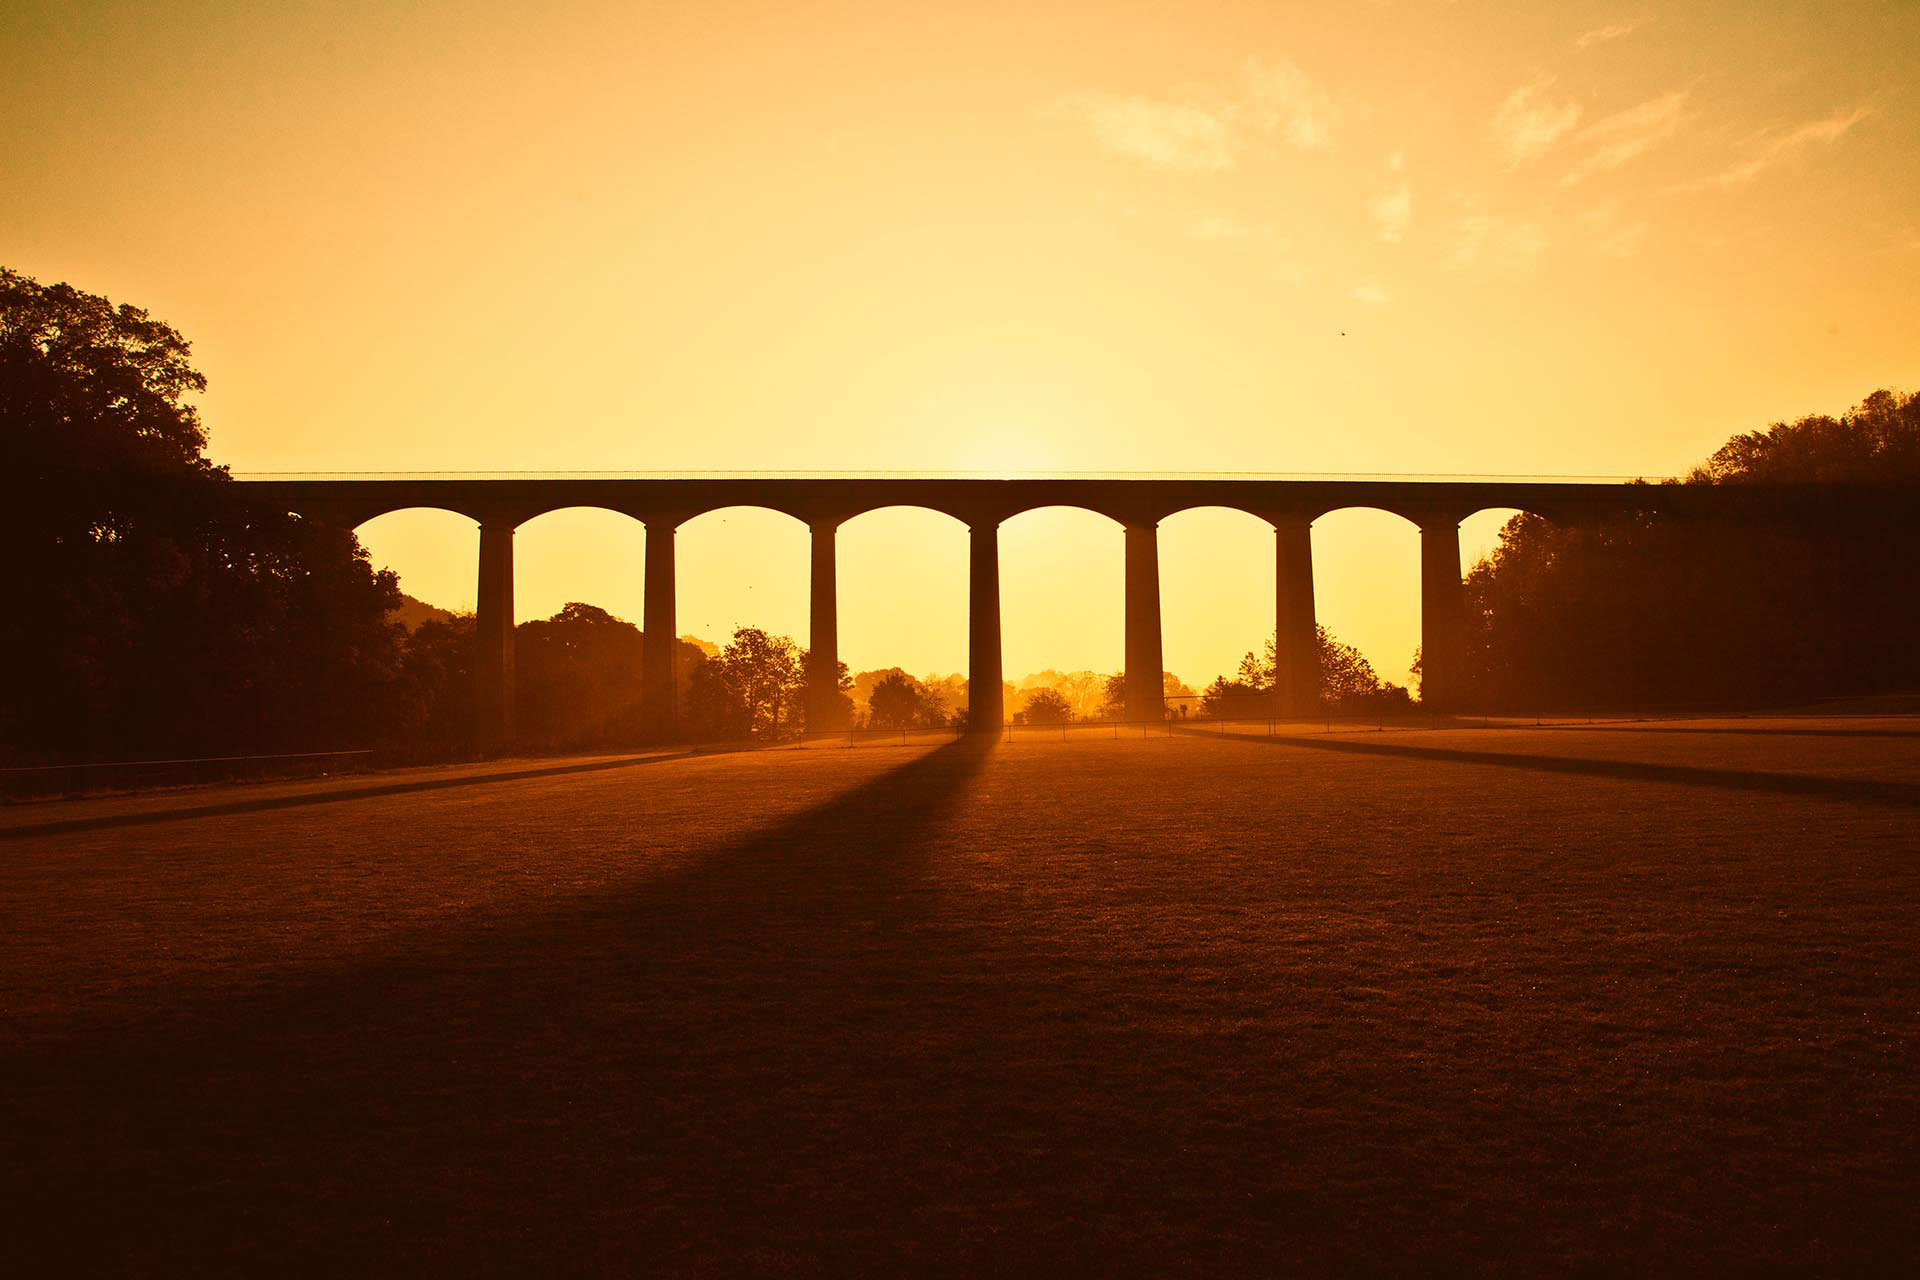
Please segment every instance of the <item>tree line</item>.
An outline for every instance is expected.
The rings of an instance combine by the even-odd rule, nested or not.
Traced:
[[[1469,644],[1465,665],[1467,697],[1473,705],[1493,710],[1720,708],[1797,705],[1830,698],[1871,696],[1916,688],[1913,656],[1920,641],[1920,595],[1913,586],[1920,563],[1920,522],[1913,507],[1890,511],[1882,493],[1851,517],[1710,521],[1643,513],[1595,524],[1559,525],[1526,513],[1508,522],[1495,549],[1466,578]],[[1713,485],[1816,482],[1878,488],[1920,486],[1920,396],[1882,389],[1839,417],[1811,416],[1734,437],[1679,483]]]
[[[254,503],[206,453],[206,436],[190,398],[206,389],[184,336],[139,308],[0,268],[0,433],[12,465],[0,472],[0,531],[11,553],[0,648],[7,678],[0,706],[0,760],[6,763],[340,749],[380,743],[464,743],[473,727],[473,621],[435,616],[406,629],[394,620],[402,600],[396,575],[373,567],[354,533]],[[1530,515],[1509,522],[1494,553],[1468,573],[1467,696],[1490,709],[1759,705],[1909,688],[1920,615],[1912,584],[1920,540],[1913,520],[1706,522],[1643,514],[1603,524],[1560,527]],[[535,744],[617,744],[641,734],[640,629],[591,605],[578,603],[516,629],[517,700],[522,737]],[[1812,417],[1734,438],[1683,481],[1692,485],[1808,481],[1867,485],[1920,484],[1920,399],[1882,390],[1839,418]],[[805,651],[791,639],[744,627],[722,648],[676,640],[676,678],[684,727],[694,736],[776,739],[805,730]],[[896,668],[851,675],[841,666],[832,727],[956,726],[965,720],[964,678],[916,678]],[[1014,719],[1039,724],[1120,716],[1125,680],[1113,674],[1048,672],[1002,691]],[[1363,657],[1322,630],[1318,637],[1323,699],[1340,708],[1408,705],[1409,691],[1379,679]],[[1264,714],[1274,674],[1272,642],[1198,695],[1203,715]],[[1165,673],[1168,699],[1186,705],[1193,691]]]

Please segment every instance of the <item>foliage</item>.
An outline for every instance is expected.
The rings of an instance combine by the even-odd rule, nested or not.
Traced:
[[[1881,519],[1879,503],[1814,519],[1770,519],[1742,524],[1682,520],[1644,513],[1599,524],[1557,525],[1531,514],[1510,520],[1491,556],[1471,570],[1465,583],[1470,636],[1465,671],[1471,700],[1492,710],[1788,705],[1825,697],[1874,694],[1913,687],[1912,655],[1920,641],[1920,604],[1910,586],[1920,565],[1920,531],[1909,516]],[[1690,475],[1687,483],[1728,485],[1809,482],[1886,486],[1920,483],[1920,397],[1880,390],[1841,418],[1811,417],[1735,437]]]
[[[550,619],[525,623],[516,627],[515,654],[519,735],[523,741],[556,745],[633,739],[642,729],[639,700],[644,641],[639,628],[595,606],[572,601]]]
[[[202,455],[207,440],[188,396],[205,389],[181,334],[143,311],[59,284],[47,286],[0,267],[0,434],[10,461],[0,482],[0,529],[10,554],[9,606],[0,622],[0,658],[15,675],[0,706],[0,749],[13,758],[75,758],[327,748],[363,745],[393,718],[400,679],[399,631],[386,616],[400,602],[394,575],[373,570],[353,534],[246,503],[224,473]]]
[[[1209,717],[1224,719],[1265,717],[1272,713],[1272,698],[1268,688],[1243,680],[1229,680],[1224,676],[1218,678],[1203,691],[1201,705],[1202,714]]]
[[[1380,679],[1366,658],[1353,646],[1339,640],[1323,626],[1316,626],[1315,636],[1320,680],[1319,702],[1331,710],[1353,711],[1412,705],[1405,688]],[[1234,678],[1219,677],[1203,696],[1203,710],[1207,715],[1258,717],[1272,714],[1271,691],[1275,685],[1277,666],[1277,637],[1270,634],[1261,653],[1250,651],[1242,657]]]
[[[803,728],[800,705],[804,686],[805,652],[788,637],[772,635],[760,628],[739,628],[719,655],[701,664],[692,675],[686,720],[690,729],[704,736],[777,741]]]
[[[869,722],[874,728],[901,729],[913,727],[937,727],[947,723],[949,713],[940,695],[897,667],[883,673],[873,687],[869,700]]]
[[[1021,714],[1026,724],[1064,724],[1072,719],[1072,707],[1065,695],[1053,688],[1037,688],[1027,692]]]

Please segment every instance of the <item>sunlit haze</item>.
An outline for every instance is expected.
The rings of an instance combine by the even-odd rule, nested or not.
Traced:
[[[212,457],[240,472],[836,469],[1672,475],[1740,430],[1848,406],[1875,387],[1920,383],[1919,4],[1690,3],[1002,4],[104,4],[16,1],[0,12],[0,220],[9,266],[146,307],[194,341]],[[841,655],[853,669],[966,670],[966,532],[947,517],[903,508],[861,516],[840,534]],[[1122,666],[1122,533],[1091,512],[1048,510],[1014,518],[1002,532],[1006,673]],[[1171,518],[1160,531],[1167,666],[1196,685],[1232,666],[1273,627],[1273,536],[1251,516],[1207,510]],[[699,517],[679,533],[679,630],[715,640],[746,623],[807,638],[806,530],[784,515],[740,508]],[[1315,526],[1320,620],[1401,681],[1418,640],[1417,532],[1395,516],[1348,510]],[[643,530],[611,513],[569,510],[535,519],[517,537],[517,615],[534,619],[578,598],[640,621]],[[474,605],[476,532],[460,516],[414,510],[369,523],[361,536],[410,594],[450,608]],[[1496,538],[1497,512],[1462,530],[1469,562]]]

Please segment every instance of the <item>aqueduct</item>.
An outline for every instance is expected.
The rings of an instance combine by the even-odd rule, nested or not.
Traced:
[[[805,522],[811,533],[811,596],[807,700],[811,724],[820,724],[836,690],[838,609],[835,540],[839,525],[868,511],[897,506],[924,507],[956,518],[969,528],[969,728],[990,734],[1004,726],[998,534],[1000,523],[1025,511],[1052,506],[1078,507],[1108,516],[1125,530],[1125,658],[1128,719],[1155,720],[1162,716],[1162,656],[1158,522],[1196,507],[1226,507],[1267,520],[1275,532],[1278,707],[1287,714],[1308,712],[1317,697],[1311,525],[1318,516],[1347,507],[1373,507],[1402,516],[1419,528],[1423,701],[1440,710],[1455,704],[1465,637],[1459,523],[1477,511],[1513,507],[1562,523],[1605,520],[1642,512],[1726,518],[1836,517],[1859,509],[1861,491],[1827,486],[1700,485],[1504,480],[1134,478],[742,477],[607,478],[601,477],[304,477],[240,480],[258,498],[308,518],[348,527],[406,508],[442,508],[479,524],[477,707],[482,741],[513,739],[513,536],[518,525],[550,511],[587,506],[626,514],[645,525],[642,703],[657,735],[672,736],[676,723],[673,654],[676,634],[675,529],[704,512],[737,506],[767,507]]]

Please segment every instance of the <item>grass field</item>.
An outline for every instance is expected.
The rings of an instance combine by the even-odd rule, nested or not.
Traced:
[[[1231,1274],[1773,1271],[1912,1274],[1920,1177],[1920,721],[1880,718],[1330,734],[1067,738],[511,765],[16,807],[0,814],[0,1033],[6,1239],[12,1274],[114,1273]]]

